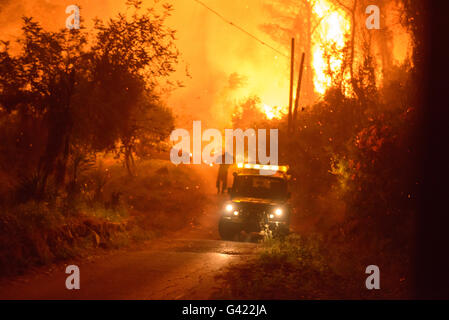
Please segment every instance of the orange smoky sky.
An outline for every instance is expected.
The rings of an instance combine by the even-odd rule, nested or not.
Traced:
[[[263,104],[271,106],[286,106],[288,101],[289,59],[264,46],[236,28],[225,22],[194,0],[173,0],[168,2],[174,5],[174,11],[166,23],[177,31],[177,46],[181,54],[177,72],[171,78],[184,82],[185,87],[177,89],[165,100],[177,116],[178,124],[186,125],[193,120],[201,120],[205,122],[205,126],[222,128],[230,125],[234,104],[251,95],[259,96]],[[10,1],[0,0],[0,11],[2,39],[12,40],[20,36],[21,16],[34,16],[45,28],[53,29],[64,28],[66,17],[65,8],[72,3],[81,7],[81,18],[87,27],[92,26],[92,18],[97,17],[104,19],[126,10],[125,1],[120,0],[70,1],[44,0]],[[270,16],[263,10],[263,0],[224,1],[220,0],[204,0],[206,4],[233,22],[281,51],[286,50],[273,43],[259,28]],[[143,6],[152,5],[154,1],[144,1]]]
[[[181,55],[177,70],[169,79],[181,81],[185,87],[179,88],[164,96],[164,100],[176,116],[176,126],[190,128],[193,120],[202,120],[204,127],[221,128],[230,127],[235,104],[251,96],[258,96],[261,102],[260,107],[268,117],[279,116],[279,109],[286,113],[288,102],[290,68],[289,63],[289,38],[296,35],[286,35],[275,42],[261,26],[271,23],[277,23],[267,4],[276,2],[265,0],[200,0],[206,5],[226,19],[265,42],[267,46],[260,43],[247,34],[226,22],[195,0],[167,0],[175,8],[167,22],[168,26],[176,30],[176,44]],[[87,28],[92,27],[92,18],[106,19],[126,10],[125,0],[78,0],[74,1],[46,0],[0,0],[1,39],[13,40],[21,34],[21,16],[32,16],[45,27],[53,30],[65,27],[65,22],[68,16],[64,11],[67,6],[73,4],[79,5],[82,22]],[[313,11],[317,19],[330,10],[332,14],[326,14],[312,39],[313,56],[305,58],[311,60],[314,71],[312,88],[321,95],[331,82],[326,78],[322,44],[340,39],[340,47],[344,44],[345,33],[350,30],[349,21],[340,10],[336,10],[329,0],[315,0]],[[373,53],[379,58],[387,50],[392,50],[399,65],[410,53],[410,36],[399,28],[398,19],[401,10],[393,3],[382,12],[387,13],[382,23],[398,26],[388,37],[389,45],[385,39],[386,32],[378,32],[377,51]],[[154,0],[143,0],[143,6],[153,6]],[[339,66],[338,58],[335,58],[333,64]],[[299,14],[295,8],[293,16]],[[294,28],[287,25],[285,29]]]
[[[251,95],[257,95],[261,100],[262,105],[277,106],[286,106],[288,102],[289,76],[289,59],[273,50],[261,44],[233,26],[225,22],[204,7],[192,0],[174,1],[175,11],[170,21],[178,32],[179,46],[192,78],[185,80],[186,87],[175,92],[171,97],[171,101],[188,114],[189,110],[200,111],[206,118],[208,126],[221,128],[229,125],[235,103]],[[275,43],[270,42],[269,37],[258,28],[271,17],[263,8],[263,1],[259,0],[231,1],[215,0],[208,0],[206,4],[231,21],[281,51],[285,50]]]

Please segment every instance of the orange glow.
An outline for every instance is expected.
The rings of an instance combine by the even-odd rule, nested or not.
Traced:
[[[314,71],[314,90],[320,94],[324,94],[327,88],[331,86],[331,79],[327,72],[328,68],[334,72],[340,70],[342,63],[342,54],[331,56],[328,63],[325,57],[326,50],[329,50],[333,44],[336,50],[340,50],[344,48],[346,35],[350,32],[351,25],[345,14],[342,10],[337,10],[330,4],[328,0],[318,0],[312,10],[316,16],[317,20],[322,19],[313,36],[313,46],[312,50],[313,54],[312,64]]]
[[[189,127],[192,120],[200,119],[206,121],[209,127],[228,128],[232,122],[233,108],[237,102],[256,95],[261,101],[258,107],[269,119],[279,119],[287,113],[289,98],[290,58],[290,37],[295,36],[298,42],[298,27],[285,21],[306,19],[305,15],[287,1],[279,1],[279,5],[289,9],[281,10],[281,16],[273,16],[265,7],[271,1],[259,0],[231,1],[215,0],[203,0],[206,4],[237,25],[286,55],[281,54],[261,44],[222,20],[193,1],[167,1],[175,6],[171,16],[167,21],[167,25],[176,30],[176,43],[181,53],[178,71],[169,77],[171,82],[181,81],[186,86],[170,92],[163,98],[177,115],[177,126]],[[331,71],[337,72],[342,65],[342,50],[351,31],[351,23],[347,13],[331,0],[308,0],[312,7],[312,26],[319,22],[311,37],[311,53],[306,52],[306,60],[314,72],[310,79],[303,78],[301,98],[305,90],[313,90],[320,96],[332,85],[331,78],[327,73],[329,65]],[[382,82],[382,69],[401,64],[411,57],[413,42],[409,33],[401,24],[399,20],[404,9],[400,2],[391,1],[385,4],[382,10],[381,30],[385,25],[388,37],[376,38],[377,31],[371,33],[373,37],[373,55],[376,59],[376,75],[378,84]],[[65,26],[65,5],[56,0],[9,1],[0,11],[2,40],[14,40],[21,32],[21,16],[34,16],[46,29],[55,30]],[[126,12],[125,0],[105,0],[100,3],[84,0],[78,0],[85,25],[91,29],[93,17],[104,19],[114,16],[119,12]],[[279,25],[287,33],[281,37],[273,38],[259,27],[267,24]],[[389,56],[384,65],[382,56],[386,51],[391,52],[395,61],[389,64]],[[295,87],[301,52],[297,49],[295,71]],[[359,7],[361,13],[357,24],[359,28],[364,25],[364,11]],[[330,53],[333,45],[337,52],[327,60],[325,55]],[[152,6],[152,1],[143,1],[143,7]],[[355,61],[360,61],[360,52],[356,52]],[[313,81],[313,86],[304,81]],[[344,73],[344,78],[348,79],[349,75]],[[272,34],[278,35],[275,29]]]
[[[275,118],[279,119],[280,117],[281,119],[284,114],[283,108],[282,108],[275,106],[270,106],[266,104],[263,104],[263,108],[262,110],[265,114],[267,118],[267,119],[271,120]]]

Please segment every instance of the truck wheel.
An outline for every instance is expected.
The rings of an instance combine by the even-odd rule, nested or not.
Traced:
[[[234,225],[228,222],[223,219],[220,219],[218,228],[220,237],[224,240],[234,240],[234,238],[237,232],[236,233],[236,229]]]
[[[275,229],[273,233],[273,237],[276,238],[283,240],[286,236],[288,236],[290,232],[288,227],[282,226],[280,227]]]

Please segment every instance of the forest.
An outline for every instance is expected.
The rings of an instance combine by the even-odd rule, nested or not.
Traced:
[[[367,30],[365,8],[372,3],[365,0],[277,0],[264,2],[264,11],[272,18],[258,25],[259,32],[284,52],[289,52],[291,37],[296,40],[294,77],[295,91],[299,62],[303,53],[305,57],[300,89],[294,97],[291,120],[287,110],[288,87],[284,86],[278,105],[270,104],[262,90],[250,90],[248,84],[255,78],[244,74],[245,67],[227,70],[223,87],[210,94],[219,81],[212,77],[204,86],[210,96],[200,99],[201,92],[189,92],[189,80],[184,53],[177,43],[177,32],[168,22],[176,13],[176,5],[156,1],[150,9],[140,1],[127,1],[127,10],[107,19],[95,18],[91,27],[53,30],[45,28],[35,17],[22,17],[20,36],[14,43],[6,39],[0,43],[0,272],[4,276],[20,273],[30,267],[76,257],[93,248],[118,248],[132,241],[147,240],[167,232],[180,229],[195,220],[196,209],[211,201],[206,191],[208,180],[187,166],[168,164],[155,155],[168,154],[170,148],[169,135],[176,128],[200,120],[210,127],[279,129],[279,161],[290,166],[292,203],[296,213],[293,220],[300,235],[293,235],[284,242],[271,242],[264,253],[253,264],[231,268],[221,279],[229,284],[218,297],[245,298],[413,298],[419,191],[423,178],[418,167],[421,154],[422,89],[426,55],[425,4],[417,0],[375,1],[382,13],[381,30]],[[387,288],[381,294],[363,291],[360,284],[365,275],[353,276],[369,264],[376,264],[389,271],[382,284]],[[254,71],[268,83],[271,79],[267,70]],[[197,62],[209,68],[213,56],[203,62],[200,56]],[[182,95],[175,100],[166,99],[170,91]],[[334,285],[317,285],[317,279],[326,279]],[[286,63],[282,75],[288,81],[289,67]],[[173,76],[186,67],[181,81]],[[172,101],[187,105],[187,111]]]

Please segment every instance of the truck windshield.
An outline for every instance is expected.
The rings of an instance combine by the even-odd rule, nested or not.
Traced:
[[[283,199],[287,198],[287,185],[284,179],[276,177],[249,175],[244,175],[240,176],[236,176],[234,181],[233,188],[233,195],[236,196],[246,197],[276,199]]]

